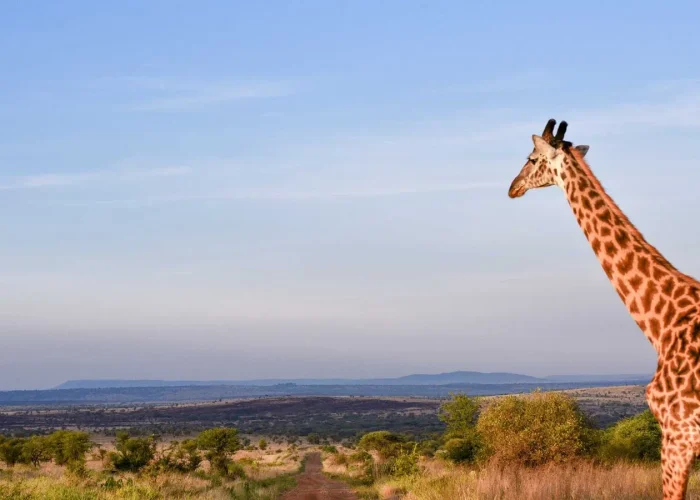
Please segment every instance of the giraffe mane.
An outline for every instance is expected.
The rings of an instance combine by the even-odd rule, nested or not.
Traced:
[[[641,232],[631,221],[607,192],[600,181],[590,168],[582,153],[575,148],[565,148],[565,152],[572,158],[574,165],[584,172],[589,181],[605,201],[612,214],[620,223],[630,229],[631,236],[635,243],[648,249],[655,262],[668,270],[678,274],[682,278],[696,282],[692,277],[682,274],[653,246],[647,242]]]

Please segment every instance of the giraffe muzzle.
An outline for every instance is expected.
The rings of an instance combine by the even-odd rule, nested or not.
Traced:
[[[521,179],[518,176],[512,183],[509,189],[508,194],[509,198],[518,198],[524,195],[526,191],[526,189]]]

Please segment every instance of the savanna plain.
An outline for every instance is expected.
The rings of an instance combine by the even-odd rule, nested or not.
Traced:
[[[482,397],[458,393],[446,398],[356,397],[282,397],[167,404],[109,405],[9,405],[0,408],[0,499],[154,499],[185,498],[220,499],[426,499],[655,499],[661,496],[660,429],[644,404],[644,386],[622,386]],[[688,498],[700,498],[700,472],[692,473]]]

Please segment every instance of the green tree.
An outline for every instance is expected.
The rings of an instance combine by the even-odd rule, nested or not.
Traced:
[[[442,455],[455,462],[473,462],[477,457],[481,449],[481,445],[476,426],[481,404],[479,398],[471,397],[464,394],[451,394],[451,399],[440,406],[438,416],[446,425],[446,431],[443,437]]]
[[[268,445],[267,441],[264,439],[260,439],[259,443],[258,444],[258,448],[261,450],[266,450]]]
[[[130,437],[129,433],[125,431],[119,431],[116,436],[115,445],[116,451],[110,454],[110,460],[114,468],[118,470],[133,471],[138,471],[145,467],[154,457],[156,449],[156,439],[153,437],[142,438]]]
[[[93,445],[88,434],[84,432],[61,430],[53,433],[47,437],[47,445],[51,455],[57,465],[69,465],[77,470],[80,469],[79,464],[84,464],[85,460],[85,453],[91,449]]]
[[[462,438],[472,433],[476,424],[480,406],[480,400],[474,397],[470,397],[465,394],[451,394],[451,399],[440,406],[438,415],[441,421],[445,423],[447,428],[446,433],[450,438]]]
[[[23,451],[25,440],[21,438],[2,438],[0,441],[0,460],[4,461],[7,467],[13,467],[14,465],[23,461]]]
[[[602,459],[609,461],[623,460],[636,461],[656,461],[660,460],[662,434],[660,426],[650,410],[646,410],[638,415],[621,420],[613,426],[604,431],[599,452]]]
[[[530,396],[506,396],[495,401],[482,412],[476,424],[486,455],[501,463],[513,462],[528,466],[535,466],[550,462],[566,462],[591,451],[594,441],[594,432],[576,403],[571,397],[562,393],[536,391]]]
[[[224,475],[228,475],[228,466],[230,462],[229,454],[235,453],[240,447],[240,442],[237,429],[233,428],[212,428],[201,432],[197,438],[197,443],[199,448],[205,451],[205,456],[209,461],[213,470],[220,474]]]
[[[23,462],[30,463],[37,467],[43,462],[51,460],[52,457],[50,443],[48,438],[44,436],[32,436],[24,442],[23,451],[22,449]]]

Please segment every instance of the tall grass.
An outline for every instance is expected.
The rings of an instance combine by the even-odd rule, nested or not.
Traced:
[[[296,485],[295,472],[287,472],[267,477],[250,477],[246,479],[228,480],[201,470],[195,473],[187,474],[162,472],[155,476],[146,474],[140,475],[131,473],[112,475],[108,473],[91,471],[84,477],[78,477],[48,469],[42,470],[25,467],[17,467],[13,470],[0,470],[0,500],[152,500],[187,499],[216,500],[275,500],[281,497],[284,492]]]
[[[420,473],[410,477],[396,479],[388,478],[379,479],[371,487],[355,484],[358,495],[367,499],[440,500],[658,500],[662,495],[661,473],[659,464],[651,465],[624,463],[607,466],[598,465],[588,461],[567,465],[550,465],[536,468],[516,467],[503,468],[491,464],[478,469],[457,466],[438,460],[425,460],[422,465]],[[700,500],[700,473],[695,472],[691,477],[688,499]]]

